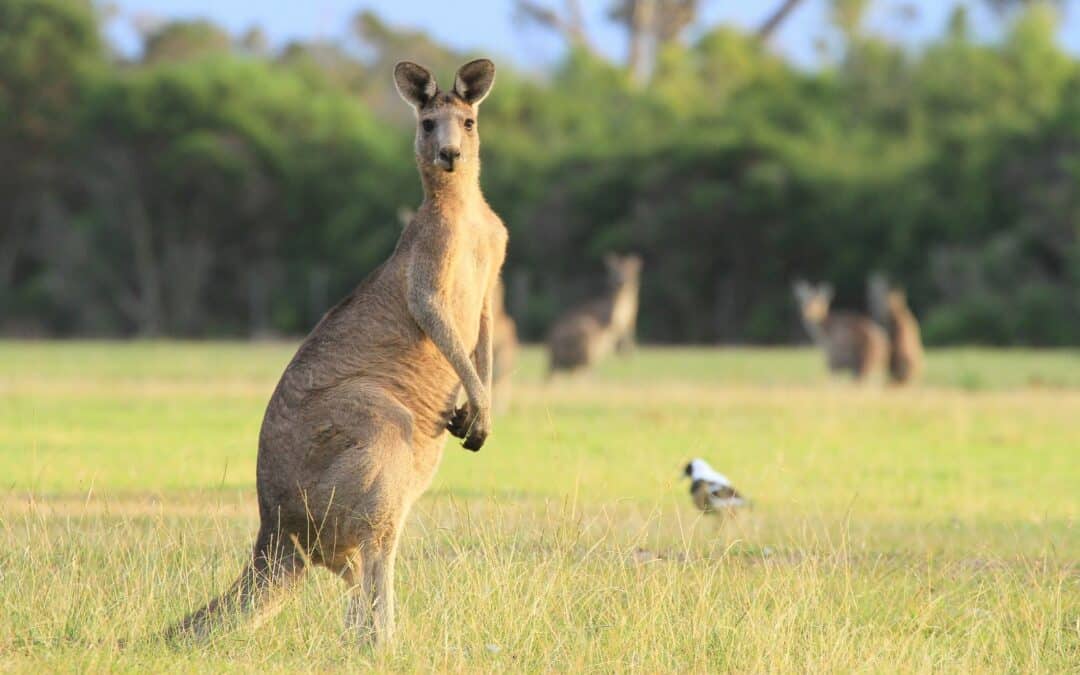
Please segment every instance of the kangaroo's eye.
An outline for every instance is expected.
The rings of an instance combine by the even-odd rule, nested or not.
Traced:
[[[435,122],[430,119],[424,119],[422,122],[422,127],[425,133],[429,133],[433,131],[435,127]]]
[[[475,124],[475,120],[471,119],[466,119],[464,122],[464,127],[468,130],[472,130]]]

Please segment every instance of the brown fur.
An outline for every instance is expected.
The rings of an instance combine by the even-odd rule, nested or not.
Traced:
[[[905,293],[901,289],[893,288],[882,274],[872,274],[868,280],[868,300],[875,318],[885,328],[889,338],[890,347],[889,356],[889,373],[893,383],[899,385],[912,383],[920,376],[924,366],[924,358],[919,323],[908,306]]]
[[[804,324],[817,345],[824,350],[829,368],[833,372],[850,371],[857,380],[864,380],[872,375],[885,372],[889,353],[887,337],[882,329],[869,317],[843,312],[834,312],[830,310],[832,291],[827,285],[816,287],[801,281],[795,284],[794,292],[799,303]]]
[[[410,506],[428,487],[439,463],[448,427],[472,451],[480,448],[491,429],[492,301],[508,238],[503,224],[483,199],[479,185],[479,144],[475,110],[493,81],[494,65],[479,59],[460,68],[452,91],[440,92],[428,70],[403,62],[394,71],[400,93],[415,108],[418,119],[415,152],[426,196],[415,217],[404,230],[392,255],[319,322],[287,367],[267,407],[259,439],[257,487],[261,523],[251,561],[232,589],[173,628],[169,635],[205,635],[213,623],[228,614],[270,609],[274,598],[311,563],[331,569],[346,581],[351,592],[347,622],[360,637],[385,643],[394,631],[393,571],[398,542]],[[464,386],[469,401],[456,412],[452,410],[459,386]]]
[[[889,292],[887,297],[889,322],[888,326],[891,346],[889,361],[889,371],[893,381],[898,384],[907,384],[916,380],[922,373],[924,366],[924,355],[919,324],[906,302],[906,296],[902,291],[894,290]]]
[[[605,260],[609,276],[609,287],[605,294],[569,311],[557,320],[550,332],[548,342],[550,357],[549,366],[550,372],[578,369],[591,366],[614,350],[625,353],[633,349],[635,342],[635,331],[640,283],[641,258],[635,255],[624,256],[608,255]]]

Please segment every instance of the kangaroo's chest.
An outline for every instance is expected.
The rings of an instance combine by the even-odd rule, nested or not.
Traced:
[[[612,306],[611,319],[612,326],[619,329],[625,329],[630,327],[635,321],[637,310],[637,302],[636,295],[628,293],[619,293],[615,298]]]
[[[478,338],[480,318],[485,297],[501,261],[501,255],[494,244],[490,226],[487,222],[469,223],[469,236],[462,238],[452,261],[451,288],[447,300],[459,332],[470,348],[475,345]]]

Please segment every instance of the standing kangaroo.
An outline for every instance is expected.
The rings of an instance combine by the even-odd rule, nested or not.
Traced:
[[[919,323],[908,306],[905,292],[895,289],[888,292],[887,301],[889,322],[888,327],[891,344],[889,362],[889,370],[893,381],[897,384],[906,384],[914,381],[921,375],[924,364],[924,355]]]
[[[416,112],[415,154],[425,197],[414,219],[403,231],[392,255],[316,325],[287,367],[267,407],[259,439],[257,478],[260,525],[251,559],[231,589],[169,630],[169,636],[205,635],[213,623],[229,614],[270,612],[279,591],[299,577],[308,563],[327,567],[347,582],[350,596],[346,622],[363,640],[384,644],[394,635],[394,563],[403,524],[414,501],[428,488],[441,458],[446,430],[463,440],[466,449],[478,451],[491,431],[492,297],[505,253],[508,232],[481,195],[477,108],[493,86],[494,63],[482,58],[460,67],[450,91],[441,92],[432,73],[413,62],[398,63],[394,73],[397,90]],[[453,410],[459,386],[464,386],[468,402]]]
[[[619,256],[609,253],[604,260],[608,273],[608,288],[605,294],[569,311],[556,321],[549,335],[548,345],[550,353],[549,374],[562,370],[574,370],[594,364],[613,350],[626,352],[634,347],[642,261],[638,255]]]
[[[906,295],[903,290],[891,286],[883,275],[873,274],[868,281],[868,294],[869,302],[876,320],[886,329],[889,339],[889,374],[894,383],[900,385],[911,383],[919,377],[924,367],[924,354],[919,323],[907,304]]]
[[[848,370],[860,381],[875,373],[884,373],[888,357],[888,341],[883,330],[869,317],[848,313],[830,311],[830,304],[834,293],[828,284],[820,284],[817,288],[804,281],[797,281],[793,289],[800,306],[804,326],[816,344],[825,351],[829,369],[834,372]]]

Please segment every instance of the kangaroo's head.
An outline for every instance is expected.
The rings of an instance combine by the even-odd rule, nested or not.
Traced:
[[[421,65],[406,61],[398,63],[395,69],[395,85],[402,98],[413,107],[417,120],[415,143],[415,153],[422,173],[429,175],[436,173],[451,174],[457,171],[472,173],[478,172],[479,157],[478,106],[489,93],[495,78],[495,67],[492,61],[479,58],[464,65],[456,73],[453,86],[448,92],[440,90],[433,74]]]
[[[833,296],[833,290],[830,285],[823,283],[815,286],[801,279],[792,286],[796,298],[799,303],[802,315],[805,320],[812,323],[821,323],[828,315],[830,306]]]
[[[622,256],[610,253],[604,256],[604,262],[608,272],[609,285],[616,290],[628,287],[635,287],[639,284],[642,265],[642,260],[640,256],[633,254]]]

